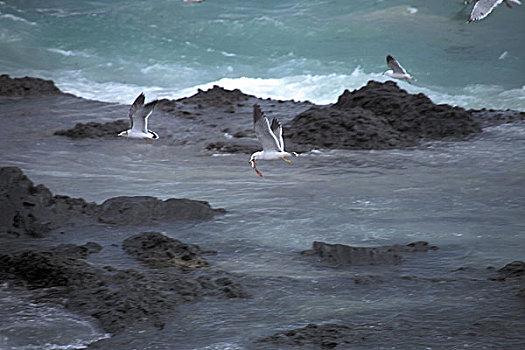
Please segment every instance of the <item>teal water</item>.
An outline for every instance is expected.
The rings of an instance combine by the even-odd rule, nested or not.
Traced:
[[[62,90],[84,97],[116,102],[129,103],[139,91],[145,91],[149,96],[175,98],[194,94],[197,88],[218,84],[228,88],[237,88],[258,96],[332,103],[345,88],[352,89],[362,86],[370,79],[385,80],[380,74],[386,69],[385,56],[392,53],[417,79],[415,86],[401,85],[412,92],[424,92],[437,102],[470,107],[509,108],[525,110],[525,24],[525,6],[515,6],[512,10],[502,5],[483,21],[467,24],[469,9],[460,1],[384,1],[376,0],[342,1],[252,1],[212,0],[190,4],[178,0],[122,1],[4,1],[0,2],[0,72],[18,76],[31,75],[55,80]]]

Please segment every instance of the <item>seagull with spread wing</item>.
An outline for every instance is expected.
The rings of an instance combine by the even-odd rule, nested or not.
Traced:
[[[476,21],[481,20],[488,16],[497,6],[503,2],[508,6],[506,7],[512,8],[511,2],[512,3],[519,5],[522,3],[518,0],[472,0],[467,3],[476,2],[469,17],[468,22]]]
[[[142,92],[135,100],[130,108],[129,113],[130,122],[131,126],[130,129],[121,132],[117,135],[130,138],[153,139],[158,139],[159,137],[156,133],[148,129],[148,118],[152,113],[155,106],[158,101],[159,100],[155,100],[144,105],[145,100],[145,96]]]
[[[386,75],[392,78],[398,79],[405,80],[408,82],[415,78],[408,74],[407,72],[399,63],[393,56],[389,55],[388,54],[386,58],[387,64],[391,69],[384,72],[383,75]]]
[[[249,162],[259,176],[263,176],[257,168],[255,161],[258,160],[269,160],[282,159],[291,165],[291,161],[284,157],[297,156],[297,153],[293,152],[286,152],[284,149],[284,142],[282,134],[282,127],[277,119],[273,118],[271,125],[262,111],[259,105],[255,104],[253,113],[254,123],[254,130],[257,138],[262,146],[263,150],[253,153],[250,158]]]

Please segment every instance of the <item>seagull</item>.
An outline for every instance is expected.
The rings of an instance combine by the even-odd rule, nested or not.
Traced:
[[[392,78],[399,79],[403,79],[408,81],[406,82],[408,82],[414,78],[409,74],[407,72],[398,62],[393,56],[389,55],[388,54],[386,58],[387,64],[391,69],[384,72],[383,75],[386,75]]]
[[[131,138],[153,139],[154,140],[160,137],[154,132],[148,129],[148,118],[151,114],[158,100],[155,100],[144,105],[145,97],[142,92],[135,100],[130,108],[129,113],[131,128],[127,130],[121,132],[117,135],[120,136]]]
[[[469,17],[468,22],[469,23],[473,21],[481,20],[488,16],[493,10],[496,7],[504,1],[508,8],[512,8],[511,2],[512,3],[519,5],[522,3],[518,0],[469,0],[468,4],[475,2],[475,4]]]
[[[284,142],[282,134],[282,127],[277,119],[273,118],[271,125],[268,120],[264,115],[259,106],[260,105],[255,104],[253,113],[254,121],[254,128],[256,136],[262,146],[263,150],[253,153],[250,158],[249,162],[252,167],[261,178],[263,176],[257,168],[255,161],[258,160],[267,160],[282,159],[291,165],[292,162],[284,157],[289,156],[297,156],[297,153],[284,151]]]

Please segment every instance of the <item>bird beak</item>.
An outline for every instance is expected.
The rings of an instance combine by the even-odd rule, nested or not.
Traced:
[[[249,163],[252,167],[253,169],[255,166],[255,161],[251,159],[250,158]]]

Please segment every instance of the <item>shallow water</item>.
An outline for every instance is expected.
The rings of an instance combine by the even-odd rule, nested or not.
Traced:
[[[208,258],[213,266],[234,273],[253,297],[247,300],[223,300],[211,299],[179,306],[173,320],[164,330],[134,329],[115,339],[112,349],[253,349],[255,340],[281,330],[301,327],[309,323],[339,323],[352,325],[364,332],[372,329],[367,345],[355,348],[518,348],[523,342],[523,307],[511,288],[487,280],[489,265],[498,268],[514,260],[523,260],[523,240],[525,196],[525,126],[522,122],[492,127],[464,142],[429,142],[410,149],[379,151],[319,150],[300,155],[291,166],[283,162],[259,162],[265,178],[259,178],[247,164],[247,155],[214,155],[194,148],[119,139],[75,140],[51,135],[68,118],[71,125],[76,119],[102,112],[112,106],[93,107],[82,114],[82,102],[77,101],[78,113],[62,114],[35,124],[35,115],[14,112],[0,117],[4,127],[0,132],[2,165],[17,165],[36,183],[43,183],[56,193],[98,202],[119,195],[153,195],[161,198],[182,197],[209,201],[212,206],[226,208],[227,213],[209,222],[147,227],[75,227],[58,230],[37,243],[52,246],[66,242],[82,244],[92,240],[106,247],[88,259],[95,265],[145,269],[111,243],[119,243],[129,235],[151,229],[219,253]],[[33,320],[61,330],[56,333],[38,331],[34,337],[46,344],[85,344],[104,336],[91,320],[58,310],[26,305],[18,319],[9,311],[24,303],[2,288],[0,294],[7,307],[0,310],[0,334],[7,349],[30,349],[15,334],[19,331],[29,332],[23,316],[29,313]],[[405,262],[398,266],[366,266],[338,269],[321,264],[297,253],[310,247],[314,240],[360,246],[400,245],[423,239],[441,249],[425,253],[405,254]],[[32,240],[13,243],[13,249],[33,245]],[[275,349],[263,344],[260,348]]]

